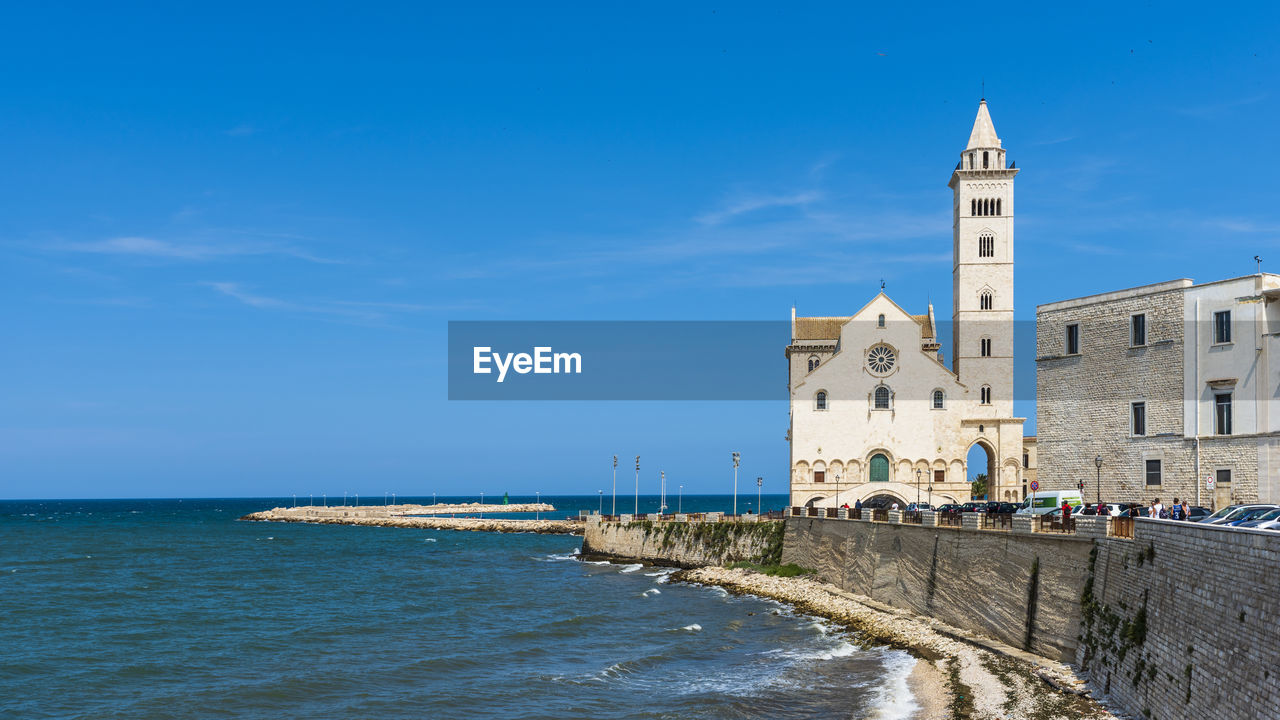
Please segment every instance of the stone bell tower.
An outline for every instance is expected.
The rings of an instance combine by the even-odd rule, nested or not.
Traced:
[[[1013,416],[1014,278],[1014,180],[1018,170],[1006,165],[1006,152],[996,132],[985,100],[981,100],[968,143],[949,182],[954,194],[953,223],[953,368],[978,404],[974,410],[978,417],[1008,418]]]

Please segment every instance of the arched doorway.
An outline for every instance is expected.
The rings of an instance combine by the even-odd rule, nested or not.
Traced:
[[[993,448],[983,440],[978,440],[970,448],[966,457],[967,476],[966,480],[971,483],[971,500],[978,500],[999,499],[998,476],[999,470]]]
[[[869,464],[869,482],[889,482],[889,460],[884,454],[878,453],[871,458]]]
[[[866,508],[889,508],[896,502],[900,508],[906,507],[903,499],[891,494],[885,493],[881,493],[872,496],[863,501],[862,506]]]
[[[818,503],[826,499],[822,497],[814,497],[807,501],[804,507],[814,507]]]

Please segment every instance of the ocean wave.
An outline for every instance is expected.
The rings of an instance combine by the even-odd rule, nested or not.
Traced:
[[[642,594],[643,597],[649,597],[652,595],[656,595],[661,594],[659,590],[655,588],[651,588],[644,591]]]
[[[638,564],[631,564],[623,566],[620,570],[620,572],[625,573],[630,573],[635,572],[641,569],[644,565],[636,563]]]
[[[428,537],[423,540],[424,543],[433,543],[437,542],[436,538]]]
[[[679,629],[683,631],[694,632],[699,632],[702,630],[702,626],[698,623],[694,623],[689,625],[684,626]]]
[[[876,704],[876,711],[873,717],[877,720],[905,720],[913,716],[921,708],[911,692],[908,679],[917,661],[904,651],[893,651],[886,656],[884,682],[879,691],[879,700]]]

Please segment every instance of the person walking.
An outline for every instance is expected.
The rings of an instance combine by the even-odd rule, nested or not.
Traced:
[[[1175,497],[1173,503],[1170,507],[1169,514],[1170,519],[1177,521],[1184,519],[1183,512],[1183,507],[1179,499]]]
[[[1158,497],[1153,500],[1150,510],[1150,517],[1155,518],[1160,518],[1165,508]]]

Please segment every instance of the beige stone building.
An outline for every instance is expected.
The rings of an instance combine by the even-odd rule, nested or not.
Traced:
[[[1025,436],[1023,440],[1023,453],[1021,469],[1022,482],[1021,493],[1017,500],[1025,499],[1030,493],[1030,484],[1037,479],[1038,456],[1037,449],[1037,436]]]
[[[991,499],[1017,499],[1022,484],[1023,418],[1013,417],[1013,267],[1014,179],[1018,170],[1009,163],[984,100],[949,184],[953,192],[953,322],[952,367],[945,364],[932,305],[923,314],[910,314],[882,292],[849,316],[797,317],[793,308],[791,338],[786,353],[789,361],[791,504],[833,507],[877,498],[899,502],[961,502],[969,500],[967,454],[976,445],[986,451]]]
[[[1151,502],[1157,496],[1167,503],[1176,496],[1206,507],[1249,501],[1280,502],[1280,275],[1261,274],[1202,284],[1183,279],[1043,305],[1037,308],[1037,429],[1041,487],[1062,490],[1083,483],[1087,500]]]

